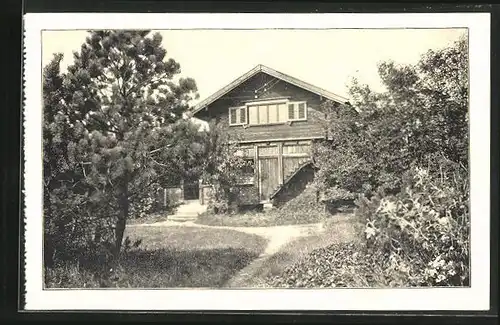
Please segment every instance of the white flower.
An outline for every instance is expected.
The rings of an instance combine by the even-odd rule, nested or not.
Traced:
[[[429,263],[430,266],[434,268],[443,267],[445,265],[445,261],[440,257],[442,256],[437,256],[434,260]]]
[[[417,176],[423,178],[421,177],[426,177],[428,175],[428,171],[422,168],[417,167],[416,170],[416,172]]]
[[[447,217],[441,217],[443,218],[439,218],[438,221],[439,224],[444,225],[448,224],[449,220]]]
[[[380,204],[379,209],[378,207],[377,212],[379,212],[391,214],[395,212],[396,210],[396,205],[395,203],[391,201],[383,200]]]
[[[365,232],[367,240],[368,239],[372,237],[375,236],[376,232],[374,228],[370,227],[367,227],[364,232]]]

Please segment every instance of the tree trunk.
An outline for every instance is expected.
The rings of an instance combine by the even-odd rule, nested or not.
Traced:
[[[115,228],[115,246],[114,257],[117,262],[120,252],[127,220],[129,212],[129,206],[128,185],[129,181],[128,180],[128,173],[126,172],[124,179],[121,190],[119,201],[119,207],[120,211],[119,212],[118,217]]]

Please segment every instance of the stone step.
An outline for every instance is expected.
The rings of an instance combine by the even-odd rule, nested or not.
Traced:
[[[167,220],[176,221],[195,221],[197,218],[197,216],[186,216],[184,215],[180,216],[176,215],[172,215],[167,217]]]
[[[267,211],[272,209],[273,207],[272,203],[264,203],[263,206],[264,211]]]
[[[201,213],[194,211],[178,211],[174,214],[177,215],[188,215],[197,216]]]

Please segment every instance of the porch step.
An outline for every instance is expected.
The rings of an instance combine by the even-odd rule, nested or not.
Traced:
[[[167,217],[167,220],[174,221],[181,221],[179,222],[188,221],[196,221],[198,217],[197,213],[196,215],[171,215]]]
[[[263,209],[266,211],[271,210],[273,208],[273,204],[269,202],[265,202],[267,203],[263,203]]]
[[[177,208],[175,214],[167,216],[167,220],[178,221],[194,221],[198,218],[199,214],[203,213],[208,208],[200,204],[198,200],[187,200]]]

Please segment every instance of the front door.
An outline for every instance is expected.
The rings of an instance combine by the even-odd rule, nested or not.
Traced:
[[[275,157],[271,158],[259,158],[259,193],[261,201],[267,201],[272,193],[278,189],[279,183],[279,175],[278,158]]]
[[[199,199],[199,182],[195,180],[196,181],[188,181],[184,182],[183,191],[184,189],[184,200],[195,200]]]

